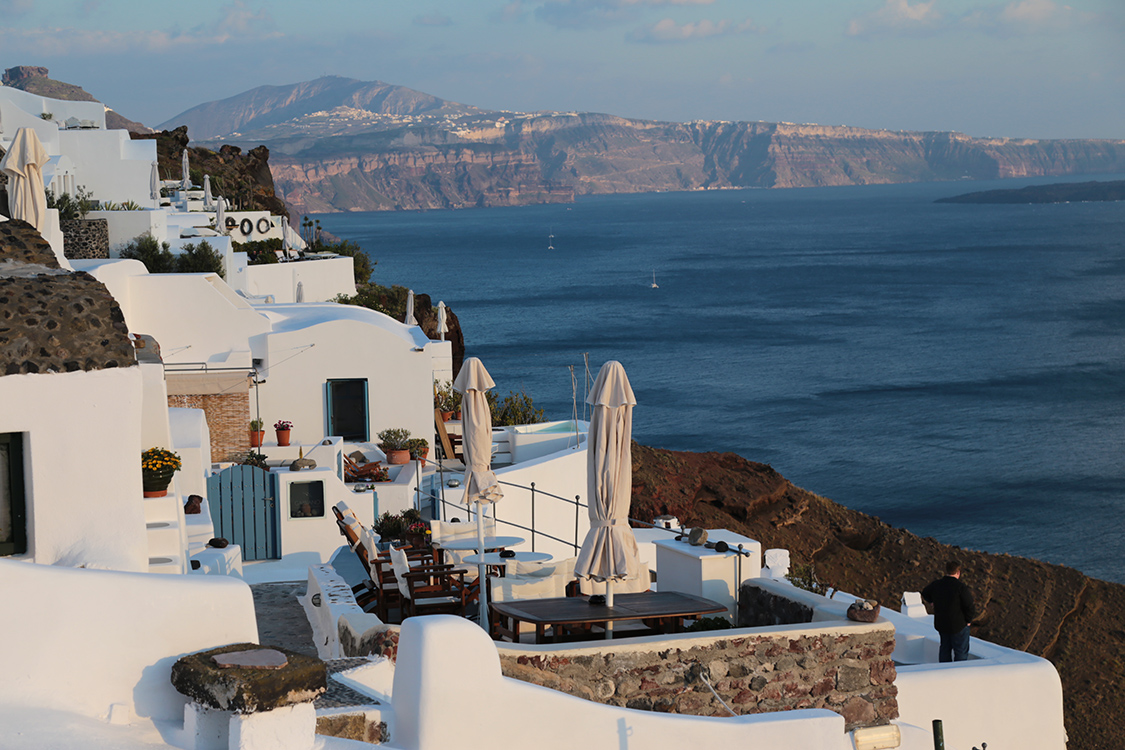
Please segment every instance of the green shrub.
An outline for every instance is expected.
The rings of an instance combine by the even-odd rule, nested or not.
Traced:
[[[81,219],[85,219],[94,206],[91,193],[82,186],[77,186],[75,197],[65,193],[57,194],[51,189],[46,190],[46,197],[47,207],[57,209],[60,221],[69,221]]]
[[[277,253],[283,251],[283,242],[279,237],[270,239],[241,242],[233,242],[235,252],[247,252],[248,265],[276,264],[280,262]]]
[[[825,595],[828,591],[830,587],[820,582],[816,575],[814,568],[812,564],[793,564],[790,571],[786,576],[787,580],[796,587],[821,595]]]
[[[149,232],[135,238],[125,245],[120,252],[120,258],[133,259],[141,261],[150,273],[171,273],[176,271],[176,259],[170,250],[170,246],[167,242],[159,243]]]
[[[353,261],[353,269],[354,279],[357,286],[369,283],[374,263],[364,250],[356,243],[345,240],[337,244],[319,245],[317,249],[323,251],[333,252],[339,255],[351,257]]]
[[[399,450],[407,450],[410,437],[410,431],[404,428],[388,428],[378,433],[377,436],[380,442],[378,446],[384,453]]]
[[[544,410],[535,408],[531,395],[523,391],[519,393],[511,392],[502,399],[491,390],[486,393],[492,417],[492,426],[510,426],[539,423],[547,421]]]
[[[182,253],[176,258],[176,272],[183,273],[200,273],[213,272],[224,278],[223,257],[208,241],[204,240],[197,243],[185,245],[182,249]]]

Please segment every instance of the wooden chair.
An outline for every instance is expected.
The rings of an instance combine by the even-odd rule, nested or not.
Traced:
[[[345,480],[347,482],[353,482],[374,481],[377,474],[381,473],[382,467],[382,461],[371,462],[361,465],[346,455],[341,454],[343,459]]]
[[[446,429],[442,414],[440,409],[434,409],[434,415],[436,434],[438,438],[438,445],[442,451],[443,458],[455,460],[463,462],[463,453],[460,449],[462,445],[462,435],[450,435]]]
[[[464,595],[465,587],[463,578],[465,571],[450,565],[411,565],[403,550],[391,548],[390,556],[403,605],[403,618],[425,614],[462,614],[466,603]]]
[[[540,577],[490,576],[488,581],[490,602],[506,602],[516,600],[558,598],[565,596],[566,581],[563,575],[549,575]],[[490,633],[495,640],[509,639],[514,643],[518,643],[520,634],[519,623],[497,612],[490,607]]]

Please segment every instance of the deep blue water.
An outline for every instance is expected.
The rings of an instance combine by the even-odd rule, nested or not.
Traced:
[[[320,215],[324,228],[361,244],[378,263],[372,279],[411,287],[450,304],[461,320],[469,354],[480,356],[503,392],[525,388],[553,419],[572,414],[570,364],[582,375],[582,352],[589,352],[593,373],[608,358],[623,362],[638,397],[633,433],[641,443],[675,449],[732,451],[773,466],[796,484],[920,534],[968,548],[1017,554],[1068,565],[1105,580],[1125,581],[1125,203],[995,206],[934,204],[934,198],[965,192],[1063,181],[1051,179],[767,191],[757,190],[590,197],[569,205],[454,211]]]

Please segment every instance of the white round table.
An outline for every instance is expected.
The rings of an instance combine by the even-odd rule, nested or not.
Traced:
[[[528,562],[548,562],[554,558],[549,553],[517,551],[510,557],[501,557],[499,552],[469,555],[462,559],[463,563],[474,565],[484,564],[490,566],[501,566],[513,561]]]
[[[467,536],[449,540],[443,540],[433,543],[438,547],[445,550],[458,551],[480,551],[477,538]],[[516,546],[525,542],[524,538],[513,536],[484,536],[484,551],[499,549]]]

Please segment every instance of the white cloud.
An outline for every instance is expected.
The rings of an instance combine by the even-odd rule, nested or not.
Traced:
[[[708,20],[678,24],[668,17],[653,24],[636,29],[628,34],[627,38],[632,41],[650,43],[665,43],[686,41],[724,35],[761,32],[761,30],[749,19],[739,23],[727,19],[716,22]]]
[[[884,6],[866,15],[850,20],[847,33],[852,36],[857,36],[881,33],[913,33],[932,30],[942,22],[942,14],[935,8],[936,0],[921,1],[912,4],[907,0],[885,0]]]
[[[1089,23],[1096,20],[1096,15],[1077,11],[1073,7],[1048,0],[1016,0],[1001,6],[997,5],[981,8],[965,16],[961,23],[966,27],[979,29],[990,34],[1003,37],[1062,31],[1076,25]]]

